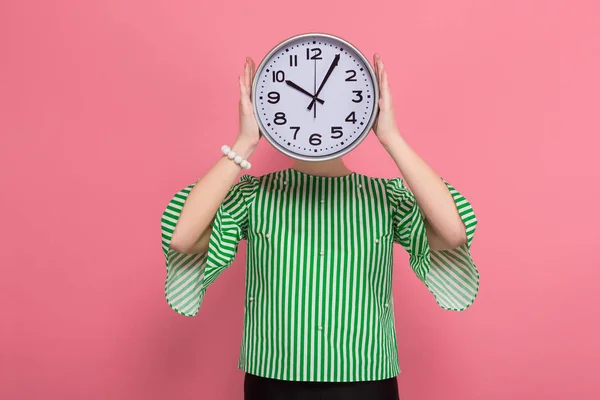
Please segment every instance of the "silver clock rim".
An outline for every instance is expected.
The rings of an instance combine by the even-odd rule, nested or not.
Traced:
[[[255,116],[259,129],[264,137],[271,145],[284,154],[294,159],[312,162],[320,162],[342,157],[350,152],[360,145],[366,138],[370,132],[376,120],[379,110],[379,87],[376,75],[371,64],[359,49],[346,40],[338,36],[326,33],[318,32],[305,33],[292,36],[278,43],[264,56],[255,72],[255,77],[260,75],[267,62],[276,53],[286,46],[291,42],[307,38],[323,38],[338,41],[353,51],[364,63],[373,82],[374,90],[374,106],[373,111],[363,131],[350,145],[339,151],[328,155],[316,156],[308,156],[299,154],[292,151],[279,144],[269,135],[259,116],[258,106],[254,100],[258,84],[258,80],[254,79],[251,92]]]

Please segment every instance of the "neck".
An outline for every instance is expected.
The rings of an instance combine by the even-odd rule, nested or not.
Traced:
[[[343,163],[342,157],[330,160],[317,162],[311,162],[299,160],[295,160],[291,168],[300,172],[312,175],[330,177],[336,177],[348,175],[353,172]]]

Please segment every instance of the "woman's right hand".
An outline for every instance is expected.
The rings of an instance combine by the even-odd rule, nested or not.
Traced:
[[[171,239],[170,248],[179,252],[188,254],[205,253],[208,249],[209,240],[212,230],[212,224],[218,209],[237,180],[242,169],[240,165],[222,156],[217,161],[196,183],[188,195]],[[257,122],[255,118],[251,97],[252,83],[255,71],[254,62],[248,56],[245,63],[244,72],[239,81],[240,90],[239,109],[239,127],[237,139],[231,148],[236,154],[247,160],[255,149],[261,137]]]
[[[251,97],[252,87],[255,71],[255,65],[253,60],[247,56],[244,68],[244,73],[239,78],[240,93],[239,106],[239,128],[237,140],[235,146],[231,148],[239,154],[241,153],[244,157],[248,157],[254,150],[258,144],[261,136],[255,116]]]

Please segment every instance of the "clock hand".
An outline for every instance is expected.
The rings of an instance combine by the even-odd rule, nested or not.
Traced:
[[[314,97],[313,94],[310,93],[290,80],[285,80],[286,84],[291,87],[312,98]],[[322,104],[324,103],[324,101],[318,98],[315,100]]]
[[[314,62],[314,66],[313,85],[313,93],[316,93],[317,88],[316,87],[316,73],[317,67],[316,69],[317,64],[317,60],[315,58]],[[317,107],[315,104],[313,111],[313,118],[316,119],[317,113]],[[312,96],[316,98],[316,94]]]
[[[323,88],[325,83],[328,79],[333,71],[333,70],[338,64],[339,58],[340,60],[340,56],[338,53],[334,58],[334,59],[327,72],[316,93],[315,94],[313,99],[307,108],[311,110],[315,102],[315,100],[318,96]]]

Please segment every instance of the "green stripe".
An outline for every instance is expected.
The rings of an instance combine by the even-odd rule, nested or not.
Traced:
[[[479,273],[471,258],[470,248],[478,222],[470,203],[454,188],[446,183],[465,226],[468,242],[452,250],[430,251],[423,216],[411,192],[405,187],[402,179],[372,178],[356,174],[333,178],[313,176],[288,169],[256,178],[246,175],[231,189],[217,211],[207,254],[179,254],[169,247],[181,211],[194,185],[190,185],[174,195],[161,216],[161,241],[166,263],[165,295],[169,306],[182,315],[192,316],[198,313],[207,289],[233,261],[242,240],[247,240],[244,326],[238,366],[247,372],[271,378],[302,381],[355,381],[381,379],[398,375],[399,367],[392,294],[393,262],[393,243],[400,244],[408,254],[408,264],[429,289],[440,307],[450,310],[464,310],[473,303],[479,289]]]

